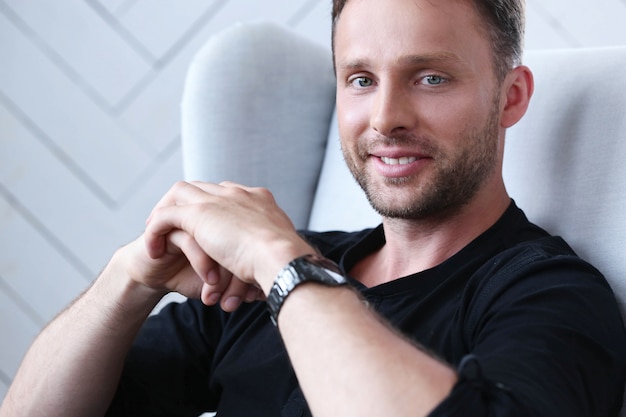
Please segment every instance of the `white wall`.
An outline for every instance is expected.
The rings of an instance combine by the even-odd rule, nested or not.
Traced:
[[[330,0],[86,0],[80,1],[0,0],[0,400],[4,396],[21,358],[33,337],[56,313],[91,282],[116,248],[139,234],[150,208],[174,181],[182,178],[179,129],[179,104],[185,71],[190,59],[208,37],[236,21],[266,19],[278,21],[323,44],[328,44]],[[626,44],[626,0],[528,0],[527,49]],[[609,82],[611,74],[598,74],[598,82]]]

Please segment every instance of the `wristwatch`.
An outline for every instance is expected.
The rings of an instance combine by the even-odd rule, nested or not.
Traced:
[[[348,283],[338,266],[330,260],[319,255],[314,255],[310,254],[299,257],[292,261],[278,274],[268,295],[267,300],[267,304],[272,322],[277,326],[277,320],[278,314],[287,296],[299,285],[306,282],[314,282],[329,286],[340,286]]]

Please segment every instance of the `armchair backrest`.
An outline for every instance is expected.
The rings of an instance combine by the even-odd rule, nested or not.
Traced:
[[[379,220],[346,168],[341,155],[333,112],[335,82],[330,51],[278,26],[260,23],[239,25],[212,38],[197,55],[189,70],[183,101],[182,118],[183,159],[186,179],[217,182],[227,180],[268,187],[298,228],[353,230],[376,225]],[[577,252],[604,272],[617,295],[623,313],[626,309],[626,125],[626,47],[528,52],[524,60],[535,73],[536,89],[527,115],[507,133],[504,167],[505,181],[510,194],[533,221],[553,233],[564,236]]]
[[[582,257],[592,262],[606,275],[617,294],[625,312],[626,288],[626,73],[626,47],[602,48],[528,52],[525,61],[535,73],[535,93],[526,116],[507,133],[505,149],[504,174],[508,191],[533,221],[555,234],[562,235]]]
[[[218,182],[229,180],[252,186],[264,186],[272,190],[281,207],[288,213],[297,227],[306,227],[319,177],[335,103],[335,79],[328,50],[274,24],[268,23],[236,25],[211,38],[194,57],[187,74],[182,105],[182,148],[185,179]]]

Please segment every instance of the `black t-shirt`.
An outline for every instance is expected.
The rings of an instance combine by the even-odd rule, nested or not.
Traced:
[[[529,223],[523,213],[513,203],[497,223],[455,255],[434,268],[368,289],[355,280],[349,280],[379,313],[403,333],[459,370],[460,379],[450,395],[430,416],[569,416],[616,416],[620,408],[626,372],[626,337],[615,299],[607,283],[597,270],[577,257],[564,241]],[[158,315],[148,319],[129,354],[117,395],[108,416],[196,416],[205,411],[218,410],[218,417],[245,416],[310,416],[277,329],[272,325],[264,302],[246,304],[233,313],[225,313],[217,307],[206,307],[195,299],[168,306]],[[305,237],[323,253],[347,271],[360,259],[385,244],[383,227],[357,232],[304,233]]]

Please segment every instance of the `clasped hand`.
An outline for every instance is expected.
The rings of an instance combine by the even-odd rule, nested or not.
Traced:
[[[149,258],[160,266],[156,268],[154,264],[142,279],[142,283],[155,288],[159,286],[195,298],[201,298],[204,303],[209,305],[221,302],[222,308],[228,311],[236,309],[242,301],[261,299],[267,294],[278,271],[288,262],[298,256],[308,253],[313,253],[313,249],[299,236],[287,215],[279,208],[270,192],[266,189],[248,187],[228,182],[218,184],[195,182],[179,182],[172,187],[157,204],[148,218],[144,235],[145,249]],[[191,267],[194,274],[180,272]],[[174,264],[183,265],[177,268],[171,268]],[[163,274],[164,269],[174,271]]]

